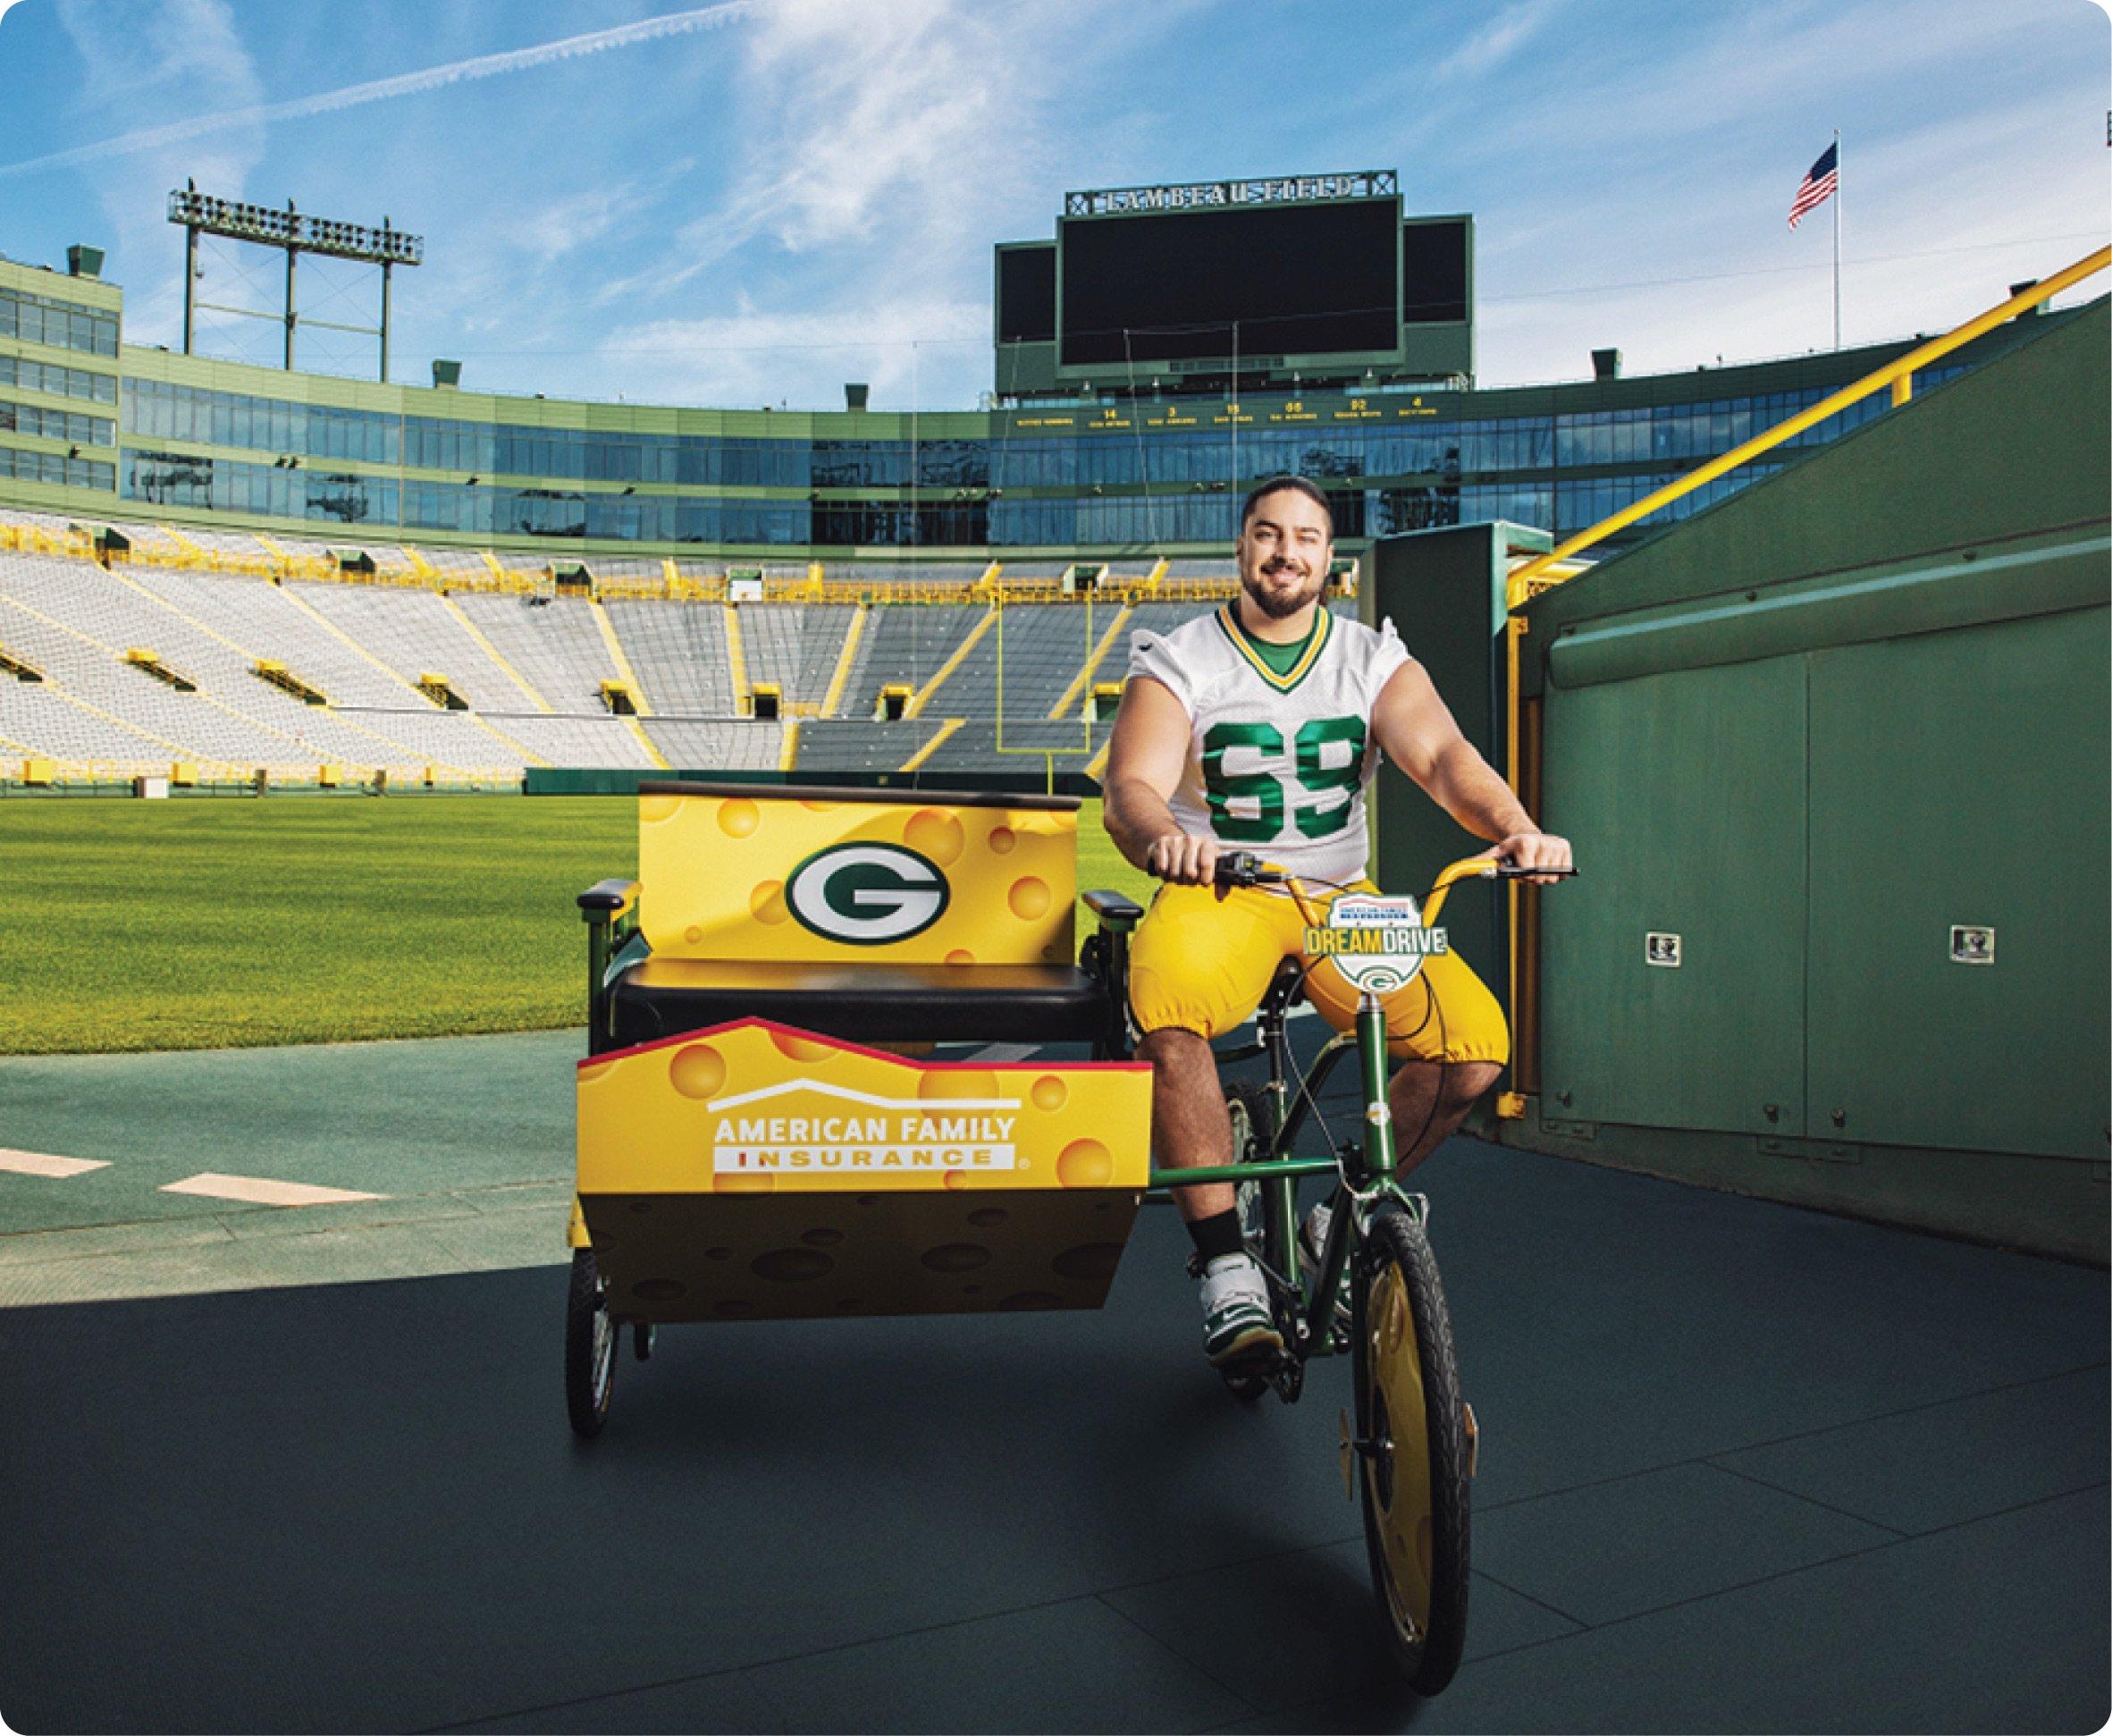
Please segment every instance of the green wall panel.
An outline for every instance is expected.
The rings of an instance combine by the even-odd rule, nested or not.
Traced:
[[[1500,521],[1386,536],[1374,544],[1371,581],[1359,605],[1369,626],[1390,619],[1412,655],[1422,663],[1467,739],[1497,769],[1504,770],[1507,748],[1504,582],[1510,552],[1540,553],[1552,544],[1545,531]],[[1488,847],[1485,841],[1468,832],[1388,763],[1373,785],[1374,874],[1387,891],[1421,895],[1443,864]],[[1471,881],[1452,889],[1443,919],[1452,946],[1501,998],[1508,982],[1507,887]]]
[[[1543,1115],[1690,1129],[1796,1135],[1803,1131],[1805,681],[1802,659],[1777,659],[1547,693],[1545,824],[1574,843],[1580,877],[1542,896]],[[1675,969],[1647,963],[1645,940],[1652,931],[1680,936],[1682,963]]]
[[[1687,602],[1626,613],[1607,621],[1565,627],[1547,652],[1554,679],[1568,687],[1712,663],[1741,662],[1865,641],[1883,640],[2095,606],[2104,602],[2112,543],[2099,529],[2065,529],[1935,560],[1921,559],[1780,584],[1730,600],[1702,606]]]
[[[2107,609],[2099,608],[1820,652],[1811,658],[1811,864],[1809,1076],[1814,1130],[1881,1143],[2104,1159],[2108,1105],[2108,839],[2111,836]],[[1996,929],[1992,965],[1951,963],[1948,935],[1954,923]]]
[[[2106,1260],[2112,816],[2108,610],[2112,319],[2101,300],[2029,341],[1527,605],[1525,687],[1544,694],[1545,822],[1577,840],[1582,877],[1543,898],[1542,1091],[1502,1137],[1544,1150],[2048,1252]],[[1951,963],[1953,924],[1994,929],[1993,965]],[[1652,970],[1640,956],[1646,930],[1682,934],[1681,968]]]

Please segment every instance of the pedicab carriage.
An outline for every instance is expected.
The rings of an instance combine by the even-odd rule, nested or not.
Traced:
[[[577,1066],[577,1171],[565,1352],[568,1414],[580,1437],[598,1436],[608,1419],[623,1327],[643,1361],[661,1324],[1101,1307],[1146,1190],[1174,1180],[1150,1168],[1151,1069],[1130,1058],[1125,954],[1141,908],[1112,890],[1085,894],[1098,927],[1080,949],[1073,932],[1078,800],[1069,797],[648,781],[639,785],[639,879],[603,881],[577,898],[589,931],[589,1054]],[[1260,1027],[1277,1114],[1256,1117],[1252,1086],[1234,1091],[1235,1166],[1181,1172],[1182,1181],[1242,1179],[1287,1347],[1277,1369],[1227,1379],[1236,1393],[1297,1398],[1307,1357],[1354,1350],[1357,1415],[1341,1420],[1342,1480],[1362,1501],[1382,1624],[1396,1663],[1426,1694],[1450,1680],[1463,1636],[1472,1435],[1418,1208],[1393,1184],[1393,1135],[1384,1120],[1384,1024],[1375,999],[1302,1081],[1291,1081],[1283,1016],[1297,986],[1287,973],[1263,1003]],[[1360,1144],[1317,1159],[1288,1156],[1301,1119],[1289,1091],[1361,1053],[1367,1102]],[[1296,1176],[1340,1176],[1327,1251],[1302,1277],[1290,1215]],[[1087,1060],[930,1059],[935,1043],[1087,1046]]]

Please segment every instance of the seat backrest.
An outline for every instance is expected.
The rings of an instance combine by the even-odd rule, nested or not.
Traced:
[[[651,781],[640,784],[640,928],[657,956],[686,958],[883,964],[1034,965],[1073,961],[1077,798],[1066,797]]]

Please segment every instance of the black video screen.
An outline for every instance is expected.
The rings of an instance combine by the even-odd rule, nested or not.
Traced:
[[[998,251],[997,341],[1001,342],[1047,341],[1054,340],[1056,318],[1055,245],[1007,249]]]
[[[1230,357],[1235,321],[1239,354],[1272,356],[1395,350],[1399,346],[1398,291],[1401,240],[1398,200],[1380,198],[1317,205],[1216,209],[1100,219],[1064,220],[1060,226],[1063,324],[1059,362],[1070,367]]]
[[[1467,318],[1467,225],[1462,222],[1409,223],[1403,228],[1404,292],[1403,319],[1406,324],[1464,322]]]

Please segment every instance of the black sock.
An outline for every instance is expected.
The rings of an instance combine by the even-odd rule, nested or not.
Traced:
[[[1186,1226],[1202,1260],[1206,1262],[1224,1256],[1240,1254],[1245,1250],[1237,1209],[1227,1209],[1213,1216],[1188,1221]]]

